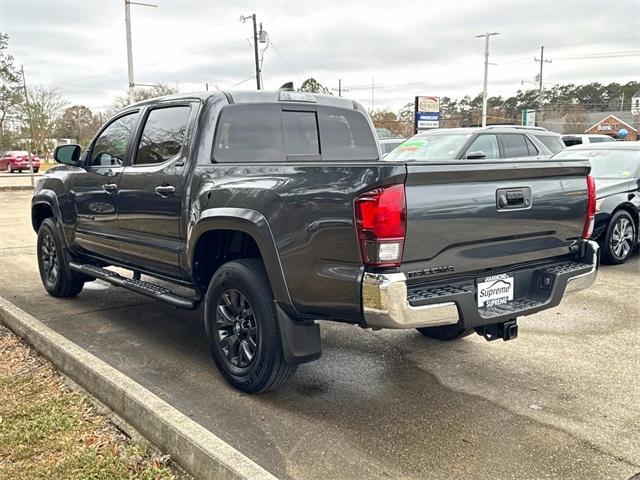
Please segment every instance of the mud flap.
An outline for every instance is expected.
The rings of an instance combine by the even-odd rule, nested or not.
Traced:
[[[276,303],[276,308],[284,357],[285,361],[288,365],[295,365],[310,362],[318,359],[321,355],[321,343],[320,328],[318,324],[314,322],[297,322],[292,318]]]

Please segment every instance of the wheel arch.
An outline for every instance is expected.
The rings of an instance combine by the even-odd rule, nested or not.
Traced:
[[[32,227],[36,233],[45,218],[53,217],[55,221],[60,222],[60,211],[57,199],[55,193],[47,190],[41,190],[32,198],[31,213],[31,217]]]
[[[638,241],[640,226],[640,213],[636,207],[630,203],[626,202],[619,205],[613,210],[611,214],[611,218],[620,211],[624,211],[628,213],[631,217],[634,223],[636,231],[636,242]]]
[[[210,279],[219,265],[235,257],[226,258],[205,249],[204,247],[222,248],[224,252],[228,252],[229,244],[243,245],[239,251],[252,252],[254,247],[264,263],[275,300],[289,310],[294,309],[288,289],[284,274],[271,229],[265,217],[255,210],[238,208],[225,208],[208,209],[203,211],[199,219],[190,229],[187,244],[187,261],[185,266],[188,274],[196,283]],[[216,266],[210,270],[203,269],[202,262],[212,262]],[[206,277],[202,277],[202,272],[206,272]]]

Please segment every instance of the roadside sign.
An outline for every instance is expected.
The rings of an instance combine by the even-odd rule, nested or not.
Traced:
[[[439,97],[429,96],[415,96],[415,112],[414,129],[416,133],[419,131],[434,128],[439,128],[440,112]]]
[[[535,126],[536,124],[536,110],[534,109],[525,109],[523,110],[522,111],[522,118],[521,125],[524,126]]]

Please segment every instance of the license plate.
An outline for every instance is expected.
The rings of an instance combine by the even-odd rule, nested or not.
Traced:
[[[487,277],[477,283],[477,299],[478,307],[487,307],[506,303],[513,300],[514,290],[514,278],[507,275],[497,275],[495,276]]]

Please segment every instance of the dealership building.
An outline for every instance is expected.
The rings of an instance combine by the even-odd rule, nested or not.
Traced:
[[[539,125],[552,131],[563,134],[574,134],[578,133],[593,134],[604,134],[612,137],[618,139],[618,132],[623,129],[627,131],[629,135],[624,139],[630,141],[640,140],[640,90],[634,94],[631,100],[631,108],[625,111],[587,112],[581,114],[569,113],[561,117],[552,118],[548,118],[540,122]]]

